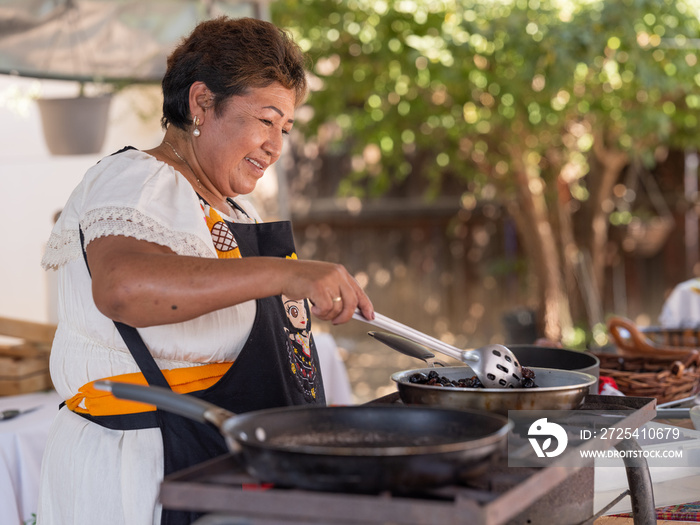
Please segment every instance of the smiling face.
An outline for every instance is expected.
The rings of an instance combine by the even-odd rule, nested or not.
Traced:
[[[231,96],[220,115],[216,115],[213,108],[207,110],[200,126],[201,135],[192,141],[197,164],[206,177],[222,195],[231,197],[252,192],[267,168],[279,159],[282,150],[284,137],[292,130],[296,98],[294,91],[285,88],[277,83],[261,88],[251,88],[247,94],[238,96]]]

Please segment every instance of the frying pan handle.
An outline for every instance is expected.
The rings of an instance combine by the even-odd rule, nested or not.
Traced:
[[[211,422],[220,428],[223,421],[235,415],[215,405],[204,401],[192,396],[179,394],[163,387],[139,385],[103,380],[94,383],[97,389],[111,392],[117,398],[140,402],[154,405],[160,409],[203,423]]]

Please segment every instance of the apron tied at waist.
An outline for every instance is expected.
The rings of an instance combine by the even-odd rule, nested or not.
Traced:
[[[132,414],[155,411],[157,407],[149,404],[115,398],[111,392],[99,390],[94,386],[95,380],[82,386],[77,394],[65,402],[66,407],[79,415],[100,416],[108,416]],[[173,391],[180,394],[186,394],[207,389],[213,385],[231,368],[233,362],[224,362],[183,368],[171,369],[162,371],[165,378]],[[136,373],[123,374],[102,379],[117,382],[122,382],[147,386],[148,382],[141,371]]]

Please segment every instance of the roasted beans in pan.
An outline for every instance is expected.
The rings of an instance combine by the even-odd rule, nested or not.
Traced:
[[[422,372],[413,374],[408,378],[410,383],[415,384],[419,384],[431,386],[438,386],[452,388],[485,388],[476,375],[468,378],[453,380],[441,375],[437,371],[433,370],[426,374]],[[535,375],[534,371],[526,367],[522,367],[522,372],[523,376],[521,380],[521,388],[535,388],[538,386],[535,382]]]

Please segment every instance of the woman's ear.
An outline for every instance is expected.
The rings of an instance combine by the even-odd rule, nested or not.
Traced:
[[[198,80],[191,85],[189,93],[189,107],[192,118],[198,117],[200,126],[204,121],[204,113],[213,106],[214,95],[204,83]]]

